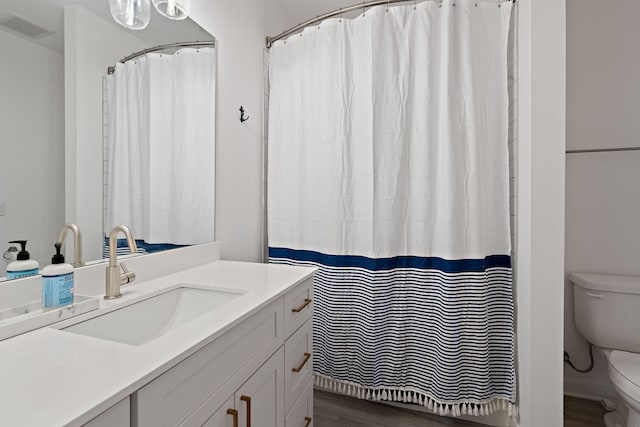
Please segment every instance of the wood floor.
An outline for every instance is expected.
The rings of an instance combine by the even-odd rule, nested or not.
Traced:
[[[314,390],[314,427],[437,427],[460,426],[481,426],[480,424],[433,415],[390,406],[383,404],[357,399],[335,394]]]
[[[603,427],[604,423],[603,418],[606,412],[600,402],[588,400],[565,396],[564,401],[564,427]]]
[[[482,424],[403,409],[382,404],[315,390],[314,395],[314,427],[439,427],[462,426],[482,426]],[[600,403],[576,398],[565,397],[564,406],[564,427],[604,427],[603,418],[605,412]]]

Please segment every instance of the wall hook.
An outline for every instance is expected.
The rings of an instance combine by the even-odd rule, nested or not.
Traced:
[[[244,106],[240,106],[240,110],[239,108],[240,114],[240,122],[242,123],[248,120],[251,117],[247,116],[245,118],[245,111],[243,107]]]

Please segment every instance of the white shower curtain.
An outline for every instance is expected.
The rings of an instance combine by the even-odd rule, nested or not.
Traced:
[[[119,223],[129,225],[135,237],[149,243],[165,243],[181,245],[202,243],[214,240],[215,162],[215,48],[182,49],[171,55],[153,53],[116,66],[115,73],[108,82],[109,111],[106,213],[106,232]]]
[[[315,285],[314,362],[317,386],[363,398],[393,400],[422,404],[441,414],[486,414],[501,408],[516,413],[509,196],[507,43],[512,4],[463,0],[444,1],[375,8],[352,20],[331,19],[276,44],[271,48],[268,171],[268,225],[270,262],[320,266]]]

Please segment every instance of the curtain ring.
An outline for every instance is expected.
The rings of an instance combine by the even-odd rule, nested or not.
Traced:
[[[363,18],[366,17],[366,0],[363,0]]]
[[[390,11],[389,10],[389,5],[390,1],[388,0],[387,0],[387,3],[386,12]]]
[[[339,19],[339,23],[342,23],[342,7],[340,7],[339,14],[340,18]]]

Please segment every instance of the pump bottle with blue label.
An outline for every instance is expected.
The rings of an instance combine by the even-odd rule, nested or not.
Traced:
[[[17,260],[11,263],[7,267],[7,279],[17,279],[31,276],[39,274],[39,263],[35,260],[30,259],[30,255],[26,248],[27,240],[15,240],[8,243],[17,243],[21,245],[21,250],[17,256]]]
[[[74,270],[72,265],[65,263],[64,257],[61,253],[62,243],[55,243],[56,253],[52,258],[52,264],[47,266],[41,271],[42,277],[42,309],[45,311],[70,305],[74,303]]]

